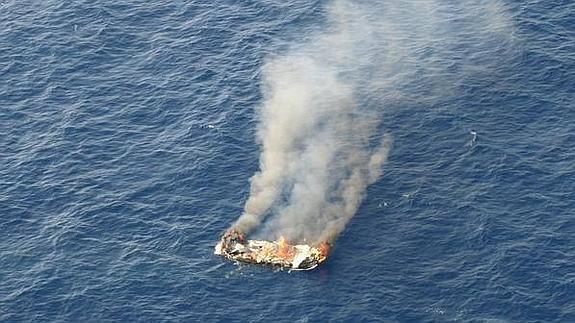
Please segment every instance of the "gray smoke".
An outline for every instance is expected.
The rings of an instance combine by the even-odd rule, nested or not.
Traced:
[[[390,1],[385,5],[367,8],[359,2],[340,0],[332,3],[328,8],[329,23],[325,31],[296,46],[286,54],[270,59],[263,68],[263,83],[264,103],[258,110],[260,121],[257,137],[261,143],[260,171],[252,177],[250,195],[245,205],[244,212],[233,227],[248,234],[257,228],[262,238],[275,239],[281,235],[294,242],[306,240],[310,243],[335,239],[356,212],[368,186],[380,178],[391,147],[391,137],[381,135],[380,127],[384,102],[398,101],[409,95],[397,90],[418,72],[429,78],[436,92],[449,93],[449,87],[442,83],[446,78],[442,70],[441,51],[457,39],[447,39],[455,34],[442,28],[442,17],[433,14],[440,6],[434,1]],[[435,48],[435,54],[418,59],[425,48]],[[365,93],[376,98],[377,103],[366,104],[363,97]],[[468,1],[476,7],[483,7],[475,1]],[[436,47],[437,41],[443,41],[442,47]]]

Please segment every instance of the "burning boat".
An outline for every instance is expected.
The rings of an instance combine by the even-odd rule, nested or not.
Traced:
[[[229,259],[241,262],[266,265],[284,268],[292,270],[309,270],[313,269],[326,260],[329,250],[329,244],[325,242],[316,247],[304,244],[292,245],[282,238],[277,241],[247,240],[243,234],[233,229],[229,229],[222,237],[220,241],[215,248],[215,254],[224,256]]]

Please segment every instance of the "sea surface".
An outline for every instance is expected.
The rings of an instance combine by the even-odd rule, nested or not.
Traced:
[[[335,244],[328,262],[313,272],[291,272],[234,263],[213,255],[213,248],[222,233],[237,219],[249,194],[249,179],[259,169],[258,108],[263,102],[262,66],[271,58],[289,54],[290,48],[302,47],[329,28],[331,0],[76,1],[0,0],[0,322],[373,322],[575,322],[575,2],[538,0],[346,1],[374,13],[366,21],[389,25],[389,33],[371,51],[382,50],[360,90],[363,102],[381,107],[380,131],[394,138],[382,179],[369,187],[358,211]]]

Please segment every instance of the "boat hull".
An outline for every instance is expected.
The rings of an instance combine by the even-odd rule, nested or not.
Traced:
[[[292,270],[312,270],[325,261],[326,257],[325,252],[319,248],[304,244],[296,245],[289,244],[283,240],[276,241],[254,240],[246,240],[243,235],[232,230],[227,232],[216,246],[214,253],[235,261],[246,263],[271,266]]]

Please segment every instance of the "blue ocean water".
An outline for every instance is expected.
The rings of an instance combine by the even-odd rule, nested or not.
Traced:
[[[213,255],[213,247],[223,231],[239,216],[249,192],[249,179],[258,169],[257,108],[262,102],[261,68],[268,58],[284,54],[292,46],[304,46],[310,35],[322,32],[328,22],[327,0],[122,1],[26,1],[0,0],[0,313],[0,321],[102,322],[211,321],[372,321],[575,322],[575,4],[571,1],[464,0],[427,3],[435,23],[418,24],[417,1],[354,1],[382,15],[382,23],[389,23],[388,50],[374,66],[386,66],[386,77],[370,76],[370,83],[401,74],[401,81],[361,91],[366,104],[382,105],[381,132],[393,135],[394,143],[381,180],[370,186],[361,207],[337,241],[328,262],[316,271],[291,273],[229,262]],[[396,44],[409,44],[416,54],[406,58],[390,54]]]

